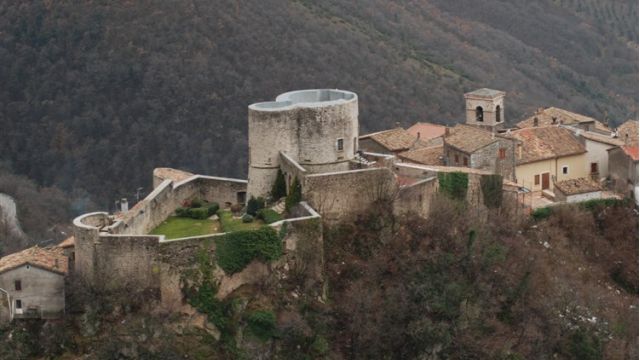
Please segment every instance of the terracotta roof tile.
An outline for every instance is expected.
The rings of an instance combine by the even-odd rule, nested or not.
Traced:
[[[359,138],[363,139],[370,138],[385,148],[390,151],[396,151],[409,150],[415,145],[417,140],[405,130],[402,127],[364,135]]]
[[[554,107],[550,107],[543,110],[539,111],[534,115],[516,124],[517,128],[528,128],[535,127],[535,118],[538,118],[538,126],[540,127],[559,124],[570,125],[593,122],[598,130],[611,131],[605,125],[593,118]]]
[[[593,192],[603,190],[595,181],[587,178],[578,178],[576,179],[572,179],[561,181],[555,183],[555,188],[567,195],[572,195]]]
[[[586,149],[574,135],[572,131],[564,128],[553,126],[541,127],[527,128],[511,132],[510,135],[522,142],[522,156],[517,160],[518,164],[528,163],[553,158],[585,153]]]
[[[623,151],[634,160],[637,161],[639,160],[639,148],[636,144],[636,146],[622,146]]]
[[[398,154],[399,158],[412,162],[420,164],[431,165],[444,165],[442,159],[444,151],[442,146],[435,146],[433,147],[428,147],[412,150],[406,151]]]
[[[598,142],[611,145],[618,146],[624,145],[623,141],[617,138],[612,137],[609,135],[605,135],[597,133],[591,132],[585,132],[587,131],[580,133],[581,136],[587,139]]]
[[[638,145],[639,131],[638,121],[628,120],[617,128],[618,137],[628,145],[632,146],[634,145]]]
[[[35,246],[0,258],[0,273],[8,271],[27,264],[47,270],[63,274],[67,273],[68,267],[68,259],[63,253],[61,248],[42,248]]]
[[[406,130],[410,134],[418,139],[418,134],[420,139],[426,140],[445,135],[445,126],[429,123],[417,122]]]
[[[445,143],[469,154],[496,141],[496,138],[490,131],[482,129],[478,127],[464,124],[459,124],[452,128],[449,135],[445,137]]]

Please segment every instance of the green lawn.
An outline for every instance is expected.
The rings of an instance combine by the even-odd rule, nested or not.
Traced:
[[[264,222],[260,220],[254,219],[254,221],[250,223],[243,223],[241,219],[234,219],[232,213],[227,210],[220,210],[218,213],[220,220],[222,231],[227,232],[243,230],[251,230],[259,228],[264,225]]]
[[[220,232],[220,222],[207,219],[203,220],[180,217],[171,216],[157,227],[149,234],[154,235],[165,235],[166,239],[171,239],[194,236],[203,235]]]

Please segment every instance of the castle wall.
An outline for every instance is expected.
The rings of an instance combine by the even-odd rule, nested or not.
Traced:
[[[368,169],[332,173],[308,175],[303,186],[303,198],[328,221],[344,220],[356,214],[365,212],[375,201],[384,198],[393,198],[397,191],[397,183],[391,171],[386,168],[372,168]]]
[[[307,170],[305,169],[288,155],[284,153],[280,153],[280,168],[284,175],[287,187],[287,192],[290,187],[296,176],[301,185],[303,185],[307,174]]]
[[[432,196],[437,192],[438,186],[438,181],[436,177],[430,177],[419,181],[414,184],[400,188],[397,199],[394,202],[394,214],[398,215],[410,213],[416,214],[422,217],[426,218],[429,214]]]

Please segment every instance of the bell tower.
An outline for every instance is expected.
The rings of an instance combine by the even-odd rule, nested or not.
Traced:
[[[505,92],[486,88],[483,88],[464,94],[466,106],[466,124],[480,126],[491,129],[502,127],[505,121],[504,114],[504,102]]]

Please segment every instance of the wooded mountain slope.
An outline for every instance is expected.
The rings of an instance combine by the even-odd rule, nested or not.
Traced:
[[[361,131],[378,130],[398,123],[406,125],[419,120],[449,123],[460,121],[463,113],[462,92],[483,86],[507,91],[507,119],[513,121],[541,106],[557,106],[618,123],[637,115],[638,47],[638,2],[615,0],[482,0],[435,0],[390,2],[383,0],[338,0],[310,1],[258,0],[235,1],[169,0],[160,2],[144,1],[0,1],[0,156],[15,173],[28,176],[44,186],[57,186],[81,199],[88,193],[103,207],[143,186],[149,191],[151,170],[158,166],[171,166],[198,172],[231,176],[246,175],[246,105],[270,99],[282,92],[302,88],[342,88],[356,91],[360,97]]]

